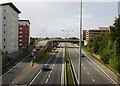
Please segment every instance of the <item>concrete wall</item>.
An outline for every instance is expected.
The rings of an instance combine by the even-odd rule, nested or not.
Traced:
[[[0,9],[2,7],[2,17],[1,15],[2,19],[2,35],[3,41],[5,38],[5,42],[4,40],[2,45],[3,47],[3,51],[7,52],[5,51],[9,52],[7,53],[13,52],[18,50],[18,13],[8,5],[6,5],[4,6],[0,6]],[[5,19],[3,18],[6,17]],[[5,34],[4,32],[5,30]],[[5,45],[5,49],[4,47]]]

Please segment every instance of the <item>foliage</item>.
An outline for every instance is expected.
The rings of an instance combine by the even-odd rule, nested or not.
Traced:
[[[90,39],[87,46],[88,49],[91,53],[98,54],[101,56],[101,60],[106,64],[108,64],[112,67],[117,71],[120,73],[120,15],[119,17],[115,19],[114,23],[111,27],[110,25],[110,33],[107,33],[101,34],[98,36]]]

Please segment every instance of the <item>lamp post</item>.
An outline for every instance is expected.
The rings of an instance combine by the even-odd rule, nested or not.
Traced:
[[[80,5],[80,31],[79,29],[80,33],[80,37],[79,48],[80,52],[79,59],[79,63],[78,70],[79,68],[78,75],[78,86],[81,86],[81,38],[82,26],[82,0],[81,0]]]

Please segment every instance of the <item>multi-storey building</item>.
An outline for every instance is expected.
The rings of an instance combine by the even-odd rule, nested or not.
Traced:
[[[86,40],[86,30],[83,30],[82,35],[82,40]]]
[[[87,30],[86,33],[86,40],[88,40],[93,37],[95,37],[101,34],[102,33],[110,32],[110,30]]]
[[[19,27],[18,32],[18,38],[19,42],[18,40],[19,48],[23,47],[21,48],[27,48],[25,47],[29,46],[30,42],[30,21],[28,20],[19,20],[19,24],[18,29]]]
[[[99,30],[110,30],[110,27],[99,27]]]
[[[0,39],[3,39],[1,40],[2,42],[1,41],[2,47],[2,51],[8,53],[13,52],[18,50],[18,14],[21,13],[16,7],[13,3],[2,3],[4,4],[0,4],[0,21],[3,23],[0,23],[1,24],[0,27],[1,31],[0,32],[2,35]]]

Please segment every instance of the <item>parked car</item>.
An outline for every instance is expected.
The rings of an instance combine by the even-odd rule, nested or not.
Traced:
[[[42,67],[42,71],[50,71],[52,69],[48,67],[50,66],[49,65],[45,65]]]

